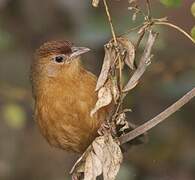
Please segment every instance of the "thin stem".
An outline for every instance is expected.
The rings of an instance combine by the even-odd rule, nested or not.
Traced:
[[[105,0],[103,0],[105,8],[109,23],[110,23],[111,32],[113,37],[114,43],[117,47],[118,43],[117,40],[116,35],[112,21],[112,20],[109,10],[107,3],[107,1]],[[120,93],[122,89],[122,61],[120,55],[119,56],[119,83]]]
[[[103,0],[106,12],[110,25],[111,31],[114,41],[115,45],[117,45],[117,41],[116,36],[113,25],[112,20],[108,7],[106,0]]]
[[[135,46],[135,50],[137,51],[142,40],[144,36],[146,31],[145,32],[145,28],[140,35],[137,42]]]
[[[133,31],[140,29],[143,25],[139,25],[130,29],[126,32],[119,35],[117,36],[119,37],[124,36],[132,32]]]
[[[176,29],[182,33],[195,44],[195,41],[189,34],[179,27],[171,23],[167,22],[154,22],[153,26],[154,25],[165,25],[173,28]]]
[[[192,90],[187,93],[181,98],[177,101],[162,112],[156,116],[152,119],[140,126],[135,129],[124,135],[119,138],[120,143],[123,144],[130,141],[143,134],[157,125],[162,122],[167,118],[178,110],[187,103],[194,97],[195,97],[195,88],[192,89]]]
[[[148,19],[151,20],[151,5],[150,0],[146,0],[147,7],[148,11]]]

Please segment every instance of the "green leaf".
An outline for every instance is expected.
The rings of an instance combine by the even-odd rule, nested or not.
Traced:
[[[191,35],[194,40],[195,40],[195,25],[191,30]]]
[[[195,3],[194,1],[191,7],[191,12],[194,17],[195,17]]]
[[[15,129],[20,129],[24,127],[26,122],[26,114],[23,108],[17,104],[8,104],[3,107],[3,116],[7,125],[12,128]]]
[[[160,2],[164,5],[168,7],[179,7],[181,5],[182,1],[183,0],[160,0]]]

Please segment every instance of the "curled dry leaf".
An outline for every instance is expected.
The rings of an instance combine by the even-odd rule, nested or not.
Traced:
[[[124,112],[120,114],[119,114],[116,120],[116,124],[120,126],[121,128],[118,130],[121,132],[123,132],[127,129],[129,129],[129,124],[126,118],[126,114]]]
[[[93,7],[98,7],[99,3],[99,0],[92,0],[92,3]]]
[[[116,120],[116,124],[119,125],[124,125],[126,120],[126,116],[125,113],[120,113],[122,114],[119,114]]]
[[[123,48],[125,49],[126,53],[125,59],[124,60],[127,65],[130,69],[135,69],[135,48],[133,44],[128,38],[120,37],[121,38],[117,38],[117,39],[119,43],[122,47]]]
[[[138,67],[130,79],[127,84],[124,88],[123,91],[126,92],[134,88],[137,84],[139,80],[145,71],[147,67],[150,63],[149,64],[151,57],[151,51],[158,34],[151,31],[150,30],[149,35],[144,51],[139,64]]]
[[[80,161],[75,165],[73,170],[74,174],[78,174],[81,171],[77,172],[78,169],[83,169],[84,179],[85,180],[96,180],[97,177],[102,174],[104,179],[105,180],[113,180],[115,179],[120,167],[123,158],[121,150],[118,143],[114,140],[110,134],[105,134],[105,135],[97,137],[93,142],[91,146],[90,147],[90,151],[87,151]],[[79,168],[81,167],[79,166],[83,167],[85,168]]]
[[[93,108],[90,114],[92,116],[101,108],[108,105],[112,102],[112,94],[109,84],[106,84],[105,86],[101,88],[98,92],[98,99],[94,108],[94,110]]]
[[[83,173],[85,168],[84,164],[85,165],[86,158],[91,150],[92,148],[90,145],[85,151],[76,162],[72,168],[70,172],[71,175],[72,173],[72,179],[74,180],[76,180],[74,179],[79,180],[80,177]]]
[[[120,54],[116,53],[116,49],[114,49],[112,44],[112,40],[107,44],[106,44],[104,48],[105,50],[105,54],[103,63],[100,75],[99,76],[95,90],[97,91],[102,87],[103,87],[106,82],[108,79],[109,73],[111,68],[115,63],[115,62],[119,56],[118,55]],[[118,48],[122,56],[123,54],[124,56],[124,61],[130,69],[135,69],[134,61],[135,59],[135,48],[131,41],[127,38],[123,38],[121,37],[117,39],[118,41],[119,46]]]
[[[105,54],[103,63],[100,75],[99,76],[96,87],[96,89],[94,90],[98,91],[105,83],[108,78],[109,72],[111,65],[111,60],[112,62],[111,55],[112,52],[111,48],[106,47],[106,44],[105,46]]]

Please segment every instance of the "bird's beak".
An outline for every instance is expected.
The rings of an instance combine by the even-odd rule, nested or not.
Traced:
[[[78,56],[87,52],[91,50],[90,49],[85,47],[73,47],[71,48],[72,52],[70,56],[70,58],[73,58],[78,57]]]

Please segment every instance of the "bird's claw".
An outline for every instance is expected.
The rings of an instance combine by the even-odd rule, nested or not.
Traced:
[[[103,135],[107,132],[109,132],[107,131],[111,128],[110,127],[108,124],[104,123],[103,123],[100,128],[99,127],[98,133],[101,137]]]

